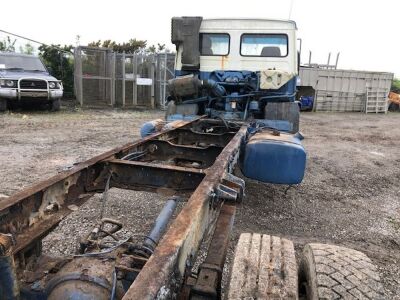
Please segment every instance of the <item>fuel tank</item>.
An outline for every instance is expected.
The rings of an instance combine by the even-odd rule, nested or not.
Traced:
[[[250,136],[245,147],[243,162],[242,167],[243,174],[247,177],[267,183],[282,184],[300,184],[304,176],[306,161],[306,152],[302,145],[299,137],[295,134],[286,133],[270,130],[262,130]]]

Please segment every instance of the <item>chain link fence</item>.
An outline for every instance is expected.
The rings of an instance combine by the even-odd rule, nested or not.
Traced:
[[[167,94],[166,84],[169,79],[173,78],[174,70],[175,54],[171,53],[147,54],[136,54],[116,53],[109,49],[84,47],[80,46],[75,50],[75,69],[74,73],[75,91],[78,100],[82,106],[99,107],[116,107],[131,108],[138,107],[153,108],[157,107],[161,108],[165,108],[165,101]]]

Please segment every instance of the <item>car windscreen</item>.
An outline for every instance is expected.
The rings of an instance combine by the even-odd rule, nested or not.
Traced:
[[[0,69],[16,69],[31,70],[46,71],[46,69],[41,61],[38,57],[33,56],[29,56],[7,55],[1,55],[0,53]]]
[[[288,39],[287,35],[283,34],[243,34],[241,38],[241,56],[249,56],[272,57],[286,57],[288,54]]]

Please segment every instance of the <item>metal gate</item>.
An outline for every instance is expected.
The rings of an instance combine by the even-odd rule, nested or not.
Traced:
[[[77,98],[82,106],[101,107],[107,106],[129,108],[139,107],[152,108],[158,107],[165,108],[165,101],[167,94],[166,85],[167,81],[173,77],[175,54],[171,53],[147,54],[136,54],[116,53],[109,49],[84,47],[80,46],[75,51],[75,90]]]

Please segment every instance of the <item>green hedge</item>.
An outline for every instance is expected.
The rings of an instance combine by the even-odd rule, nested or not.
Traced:
[[[39,55],[42,59],[46,66],[50,68],[51,75],[52,75],[63,82],[64,90],[64,98],[74,98],[74,59],[72,50],[74,46],[63,46],[57,45],[45,46],[43,45],[39,47]]]

